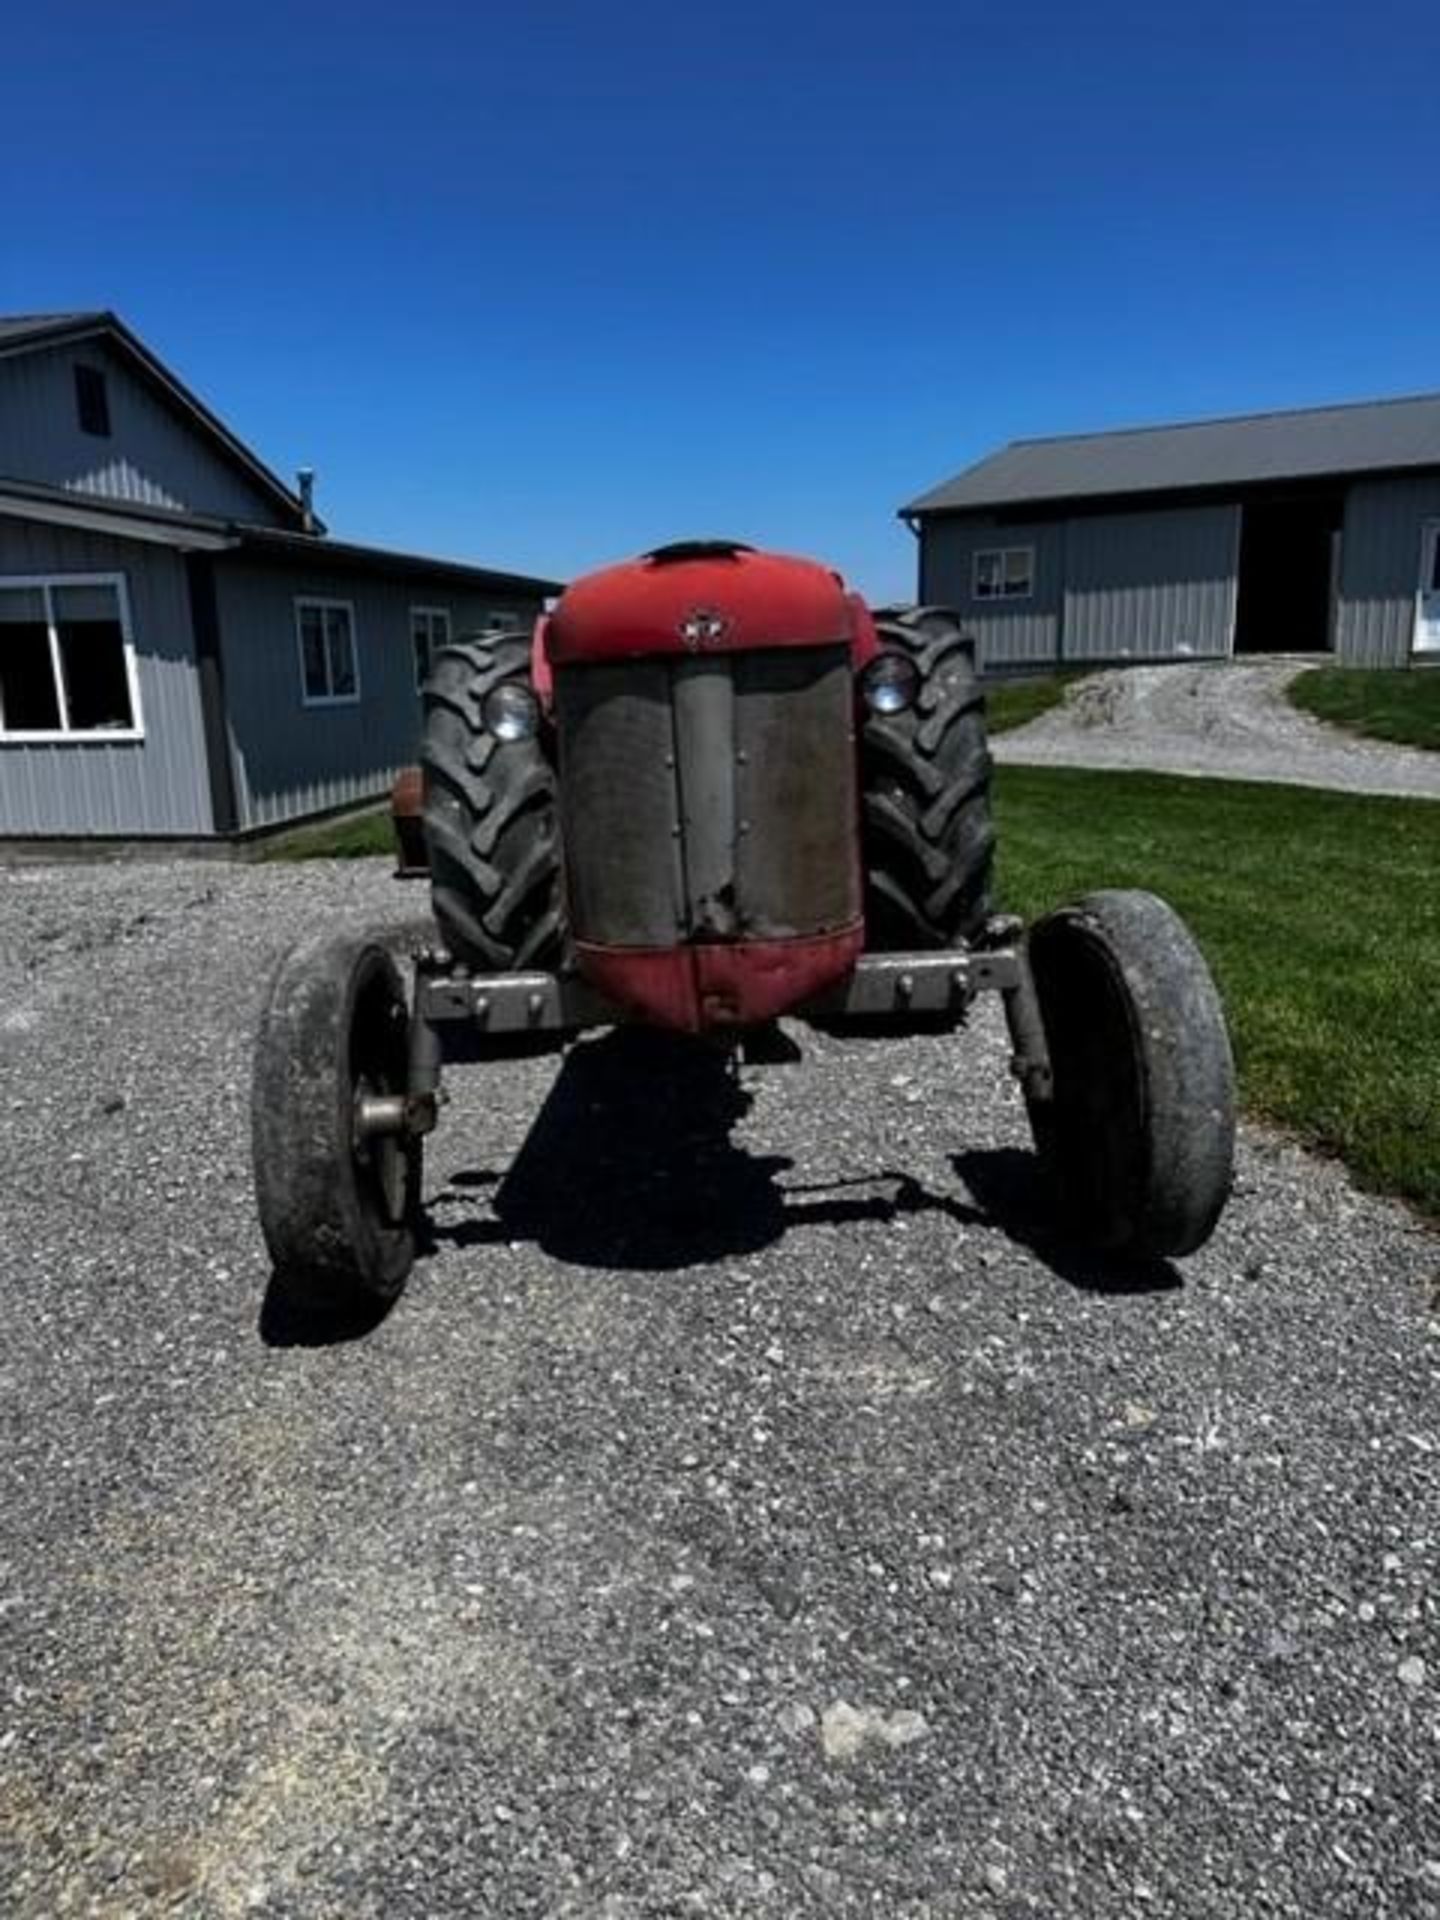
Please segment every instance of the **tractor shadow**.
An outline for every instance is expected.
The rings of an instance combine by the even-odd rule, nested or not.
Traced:
[[[517,1157],[502,1177],[480,1170],[457,1172],[430,1215],[430,1245],[472,1248],[530,1240],[555,1259],[581,1267],[669,1272],[758,1251],[805,1225],[883,1224],[905,1215],[941,1213],[964,1225],[995,1225],[1029,1248],[1059,1277],[1085,1292],[1121,1294],[1173,1289],[1181,1280],[1170,1263],[1126,1264],[1079,1252],[1054,1228],[1032,1155],[1012,1151],[966,1154],[953,1162],[975,1203],[930,1190],[908,1173],[883,1167],[847,1180],[805,1186],[781,1181],[794,1163],[784,1155],[756,1155],[734,1141],[733,1130],[752,1104],[728,1053],[694,1038],[641,1028],[619,1029],[572,1047]],[[466,1216],[455,1203],[492,1187],[488,1217]]]
[[[948,1196],[930,1193],[910,1176],[885,1171],[853,1181],[802,1189],[779,1182],[794,1163],[785,1155],[756,1155],[734,1141],[733,1130],[752,1104],[728,1053],[701,1040],[649,1029],[621,1028],[572,1048],[516,1159],[502,1177],[474,1170],[456,1173],[441,1205],[492,1185],[491,1218],[432,1221],[433,1242],[468,1248],[530,1240],[555,1259],[582,1267],[668,1272],[761,1250],[800,1224],[888,1221],[900,1213],[939,1210],[972,1220],[973,1212]],[[889,1193],[851,1194],[847,1187],[891,1188]]]
[[[365,1300],[332,1308],[317,1306],[294,1287],[279,1270],[272,1270],[262,1301],[257,1330],[264,1345],[275,1348],[316,1348],[340,1345],[363,1339],[376,1331],[396,1305],[395,1300]]]
[[[1081,1293],[1122,1296],[1174,1291],[1183,1287],[1182,1274],[1172,1261],[1162,1258],[1123,1259],[1079,1246],[1068,1237],[1055,1211],[1034,1153],[1008,1148],[961,1153],[950,1157],[955,1172],[981,1209],[980,1217],[1001,1229],[1009,1239],[1029,1249],[1057,1276]]]

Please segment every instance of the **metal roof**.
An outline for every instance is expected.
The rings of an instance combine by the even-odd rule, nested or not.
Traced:
[[[105,532],[186,550],[224,551],[306,568],[344,567],[390,575],[451,580],[501,592],[516,591],[540,598],[561,594],[564,583],[446,559],[333,540],[323,534],[308,534],[104,497],[40,483],[0,476],[0,514]]]
[[[128,502],[117,502],[84,493],[0,478],[0,518],[28,520],[51,526],[74,528],[186,551],[222,551],[234,546],[234,537],[199,519],[172,513],[163,514]]]
[[[1440,393],[1410,397],[1073,436],[1015,441],[909,503],[901,512],[906,515],[1014,506],[1022,503],[1193,489],[1417,468],[1440,468]]]
[[[78,327],[92,327],[102,322],[106,316],[99,312],[77,312],[60,314],[26,315],[0,315],[0,346],[16,344],[45,338],[56,333],[67,333]]]
[[[557,596],[565,590],[563,582],[476,566],[470,563],[403,552],[261,526],[237,525],[234,529],[240,549],[257,557],[271,557],[283,563],[351,566],[367,571],[394,574],[424,574],[437,579],[444,577],[502,591],[516,591],[539,597]]]

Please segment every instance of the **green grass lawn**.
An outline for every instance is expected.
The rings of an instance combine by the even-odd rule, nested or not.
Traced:
[[[1062,702],[1068,684],[1083,675],[1073,671],[1012,680],[986,680],[985,687],[989,733],[1000,734],[1025,724]]]
[[[1006,767],[997,776],[1001,895],[1006,908],[1028,916],[1098,886],[1142,886],[1164,895],[1189,921],[1216,972],[1230,1019],[1246,1109],[1283,1125],[1310,1144],[1342,1156],[1363,1184],[1405,1197],[1440,1219],[1440,804],[1156,775]]]
[[[1440,668],[1375,670],[1325,667],[1308,670],[1291,682],[1288,691],[1291,703],[1323,720],[1359,734],[1440,752]]]
[[[337,821],[325,821],[278,836],[264,845],[258,857],[263,860],[301,860],[317,858],[354,858],[381,855],[395,857],[396,845],[389,807],[388,803],[376,810]]]

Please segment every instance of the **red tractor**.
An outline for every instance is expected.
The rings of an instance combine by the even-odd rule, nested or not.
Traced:
[[[416,954],[412,992],[387,950],[363,938],[327,936],[292,950],[273,982],[259,1033],[252,1112],[259,1217],[279,1277],[318,1303],[340,1304],[397,1293],[414,1259],[424,1137],[436,1124],[442,1065],[529,1041],[558,1047],[595,1026],[637,1022],[752,1046],[781,1016],[863,1034],[958,1028],[978,992],[1001,994],[1035,1141],[1074,1236],[1119,1257],[1183,1255],[1208,1238],[1229,1192],[1234,1134],[1233,1067],[1222,1009],[1202,955],[1174,912],[1146,892],[1099,892],[1025,929],[991,910],[990,763],[973,649],[953,613],[929,607],[874,614],[825,567],[723,541],[677,543],[578,581],[532,635],[487,632],[444,649],[425,693],[424,827],[440,946]]]

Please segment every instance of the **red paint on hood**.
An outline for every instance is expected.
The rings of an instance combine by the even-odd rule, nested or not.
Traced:
[[[564,593],[547,621],[541,646],[551,665],[660,654],[710,656],[748,649],[843,644],[851,648],[858,668],[877,650],[873,626],[861,599],[849,592],[838,574],[813,561],[714,542],[692,542],[617,565],[580,579]]]

